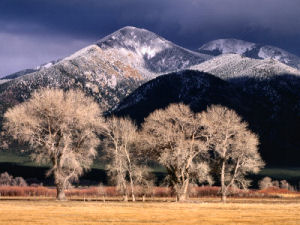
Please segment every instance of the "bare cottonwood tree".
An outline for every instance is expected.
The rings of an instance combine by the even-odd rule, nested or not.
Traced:
[[[45,88],[34,92],[29,100],[10,109],[4,115],[5,122],[4,126],[7,131],[13,138],[22,142],[27,142],[31,147],[32,152],[31,156],[37,163],[50,163],[51,167],[47,175],[53,174],[57,190],[57,200],[65,200],[64,191],[69,182],[76,180],[85,170],[89,169],[96,154],[95,148],[100,143],[95,133],[102,125],[102,121],[101,112],[97,103],[94,102],[92,98],[86,96],[81,91],[73,90],[66,92],[62,90]]]
[[[124,201],[128,201],[128,193],[127,184],[129,184],[131,193],[132,201],[135,201],[135,186],[144,181],[142,180],[147,177],[145,172],[141,173],[141,169],[138,163],[139,160],[137,148],[138,138],[138,134],[136,125],[128,118],[122,118],[112,117],[107,119],[105,133],[104,132],[106,145],[105,148],[105,152],[109,162],[107,166],[108,174],[117,185],[119,189],[122,193],[124,198]]]
[[[258,182],[259,189],[262,190],[272,187],[273,187],[272,180],[270,177],[264,177],[263,179]]]
[[[219,170],[220,179],[221,185],[222,201],[226,202],[226,198],[229,188],[236,186],[244,188],[248,187],[251,182],[244,177],[249,173],[257,173],[262,168],[264,164],[258,152],[258,147],[259,141],[257,136],[248,129],[248,124],[242,121],[241,117],[234,111],[222,106],[212,106],[206,110],[208,111],[202,113],[202,118],[205,126],[205,130],[208,134],[210,142],[210,147],[213,154],[213,159]]]
[[[156,110],[146,118],[143,127],[143,134],[149,155],[151,157],[165,167],[168,174],[167,178],[171,186],[176,193],[177,200],[182,201],[186,200],[188,196],[188,189],[190,182],[201,182],[209,178],[209,167],[202,158],[208,150],[208,143],[207,139],[204,135],[201,122],[201,117],[199,113],[196,114],[191,111],[189,107],[183,104],[173,104],[165,109]]]

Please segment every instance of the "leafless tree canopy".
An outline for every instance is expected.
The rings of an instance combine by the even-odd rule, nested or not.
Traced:
[[[168,180],[175,191],[177,195],[178,200],[186,200],[188,188],[190,182],[201,182],[205,180],[210,180],[208,175],[209,171],[209,166],[204,162],[203,158],[208,148],[208,140],[202,128],[202,119],[200,114],[193,113],[188,106],[181,104],[171,104],[168,108],[155,111],[146,118],[143,127],[143,136],[146,143],[148,154],[152,156],[154,160],[156,160],[165,167],[168,173]]]
[[[21,177],[15,177],[15,178],[7,173],[8,172],[5,172],[0,174],[0,186],[27,186],[27,182]]]
[[[259,188],[262,190],[269,188],[277,188],[286,189],[292,191],[294,191],[295,190],[293,186],[289,184],[286,180],[281,180],[280,182],[276,180],[272,181],[273,180],[269,177],[264,177],[263,179],[258,182]]]
[[[32,149],[32,158],[39,163],[49,163],[52,165],[50,170],[48,171],[48,175],[53,174],[57,188],[57,199],[65,199],[64,190],[67,184],[72,181],[77,179],[83,172],[89,168],[96,154],[95,147],[98,145],[99,141],[95,133],[103,124],[101,113],[98,104],[94,102],[92,98],[86,96],[81,91],[73,90],[66,92],[56,89],[43,89],[34,92],[29,100],[10,109],[4,115],[5,122],[4,127],[11,136],[20,141],[29,143]]]
[[[248,124],[242,121],[242,120],[234,111],[222,106],[212,106],[206,110],[208,111],[202,113],[202,116],[205,128],[210,140],[210,148],[212,149],[214,157],[213,158],[214,162],[219,168],[222,196],[223,201],[226,201],[226,196],[230,187],[239,186],[237,187],[247,188],[250,183],[244,176],[248,173],[257,173],[264,164],[258,152],[258,147],[259,141],[257,136],[248,129]]]
[[[106,137],[105,141],[106,145],[105,150],[106,155],[109,160],[109,164],[107,166],[108,174],[117,185],[119,189],[124,195],[124,200],[127,201],[128,197],[128,191],[127,189],[129,183],[130,187],[130,190],[133,202],[135,199],[135,186],[148,184],[147,178],[149,177],[149,169],[145,166],[139,165],[140,161],[138,145],[139,141],[137,129],[136,125],[129,119],[113,117],[106,120],[106,129],[104,134]]]
[[[153,184],[149,170],[143,162],[149,158],[158,162],[165,167],[168,173],[167,180],[175,192],[179,201],[187,200],[189,183],[212,182],[210,174],[217,171],[221,184],[222,200],[225,201],[230,188],[237,187],[247,188],[251,182],[244,177],[249,173],[257,173],[264,164],[258,152],[258,137],[249,130],[247,125],[234,111],[222,106],[212,106],[202,113],[194,113],[185,104],[173,104],[165,109],[156,110],[146,118],[140,133],[131,119],[111,117],[104,122],[98,104],[81,92],[72,90],[67,92],[55,89],[42,89],[33,93],[29,100],[10,109],[4,114],[4,128],[8,134],[18,141],[28,143],[32,151],[31,157],[38,163],[51,163],[51,168],[46,175],[53,174],[57,190],[57,199],[65,199],[64,190],[69,183],[77,179],[85,170],[89,169],[96,154],[95,148],[100,143],[96,133],[101,133],[104,138],[104,151],[109,162],[107,166],[108,173],[124,195],[124,200],[128,199],[129,191],[135,202],[135,187],[139,186],[141,192],[146,193]],[[287,186],[286,182],[282,182],[282,186]]]
[[[263,179],[258,182],[259,189],[262,190],[272,187],[273,187],[272,180],[270,177],[264,177]]]

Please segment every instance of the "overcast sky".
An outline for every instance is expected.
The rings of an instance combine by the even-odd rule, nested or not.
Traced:
[[[130,25],[150,30],[175,43],[191,49],[196,49],[206,42],[221,38],[234,38],[281,47],[295,54],[300,55],[300,0],[0,0],[0,77],[26,68],[31,68],[46,62],[64,57],[83,47],[88,45],[124,26]]]

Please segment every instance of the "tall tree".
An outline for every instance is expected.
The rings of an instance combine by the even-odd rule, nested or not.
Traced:
[[[257,173],[264,165],[264,164],[258,152],[259,141],[257,136],[248,129],[248,124],[242,121],[241,117],[234,111],[222,106],[212,106],[207,109],[207,111],[202,113],[202,117],[204,126],[210,141],[210,148],[212,151],[213,164],[217,167],[217,171],[219,171],[219,176],[221,184],[222,201],[226,201],[227,194],[230,187],[239,186],[237,187],[247,188],[251,182],[244,177],[249,173]]]
[[[21,142],[25,142],[29,143],[32,152],[31,156],[37,163],[50,163],[51,167],[47,175],[53,174],[57,191],[57,200],[65,200],[65,195],[64,191],[68,183],[78,179],[91,165],[96,153],[95,149],[99,143],[96,132],[103,124],[103,122],[98,104],[94,102],[92,98],[86,96],[81,91],[73,90],[66,92],[62,90],[45,88],[38,91],[34,92],[29,100],[10,109],[4,115],[5,122],[4,127],[8,133]]]
[[[167,179],[177,196],[177,200],[182,201],[186,200],[188,196],[188,189],[190,182],[201,182],[205,180],[209,180],[209,168],[203,159],[208,148],[208,140],[203,131],[201,121],[201,117],[199,113],[196,114],[191,111],[189,107],[183,104],[173,104],[165,109],[157,110],[148,116],[143,125],[143,135],[148,147],[148,155],[165,167],[168,173]]]
[[[138,150],[138,134],[136,125],[128,118],[122,118],[112,117],[107,119],[105,132],[104,134],[106,137],[105,141],[106,145],[104,149],[109,162],[107,166],[108,174],[117,185],[124,197],[124,201],[128,201],[128,193],[127,184],[130,184],[130,189],[132,200],[135,201],[135,185],[146,183],[145,179],[149,177],[147,167],[139,165],[141,163]]]

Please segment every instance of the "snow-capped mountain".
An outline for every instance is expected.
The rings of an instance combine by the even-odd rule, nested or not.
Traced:
[[[181,47],[147,30],[134,27],[125,27],[98,41],[97,45],[105,51],[112,51],[117,50],[119,54],[125,57],[131,56],[135,61],[136,66],[155,74],[160,74],[184,69],[196,64],[198,64],[206,60],[211,58],[211,56],[191,51]]]
[[[76,52],[70,56],[58,61],[48,63],[32,70],[22,71],[18,73],[5,77],[0,84],[0,124],[1,122],[1,114],[9,107],[28,98],[31,92],[42,87],[53,87],[66,89],[75,88],[79,88],[85,91],[89,95],[93,96],[100,105],[103,111],[109,111],[116,107],[121,100],[142,84],[160,75],[164,72],[168,72],[180,70],[202,62],[211,57],[206,55],[190,51],[180,47],[147,30],[131,27],[125,27],[87,47]]]
[[[275,59],[283,63],[296,68],[300,69],[300,57],[297,56],[284,50],[274,46],[259,44],[254,43],[241,40],[233,39],[219,39],[207,43],[200,47],[197,51],[201,53],[208,54],[216,56],[221,54],[232,53],[239,54],[248,57],[258,59],[266,59],[270,58]]]
[[[300,112],[300,77],[292,75],[279,75],[266,78],[244,77],[237,82],[235,78],[224,80],[212,75],[203,72],[187,70],[158,77],[144,84],[122,101],[119,106],[113,113],[119,116],[128,116],[140,123],[153,111],[160,108],[164,108],[170,104],[182,102],[191,106],[192,110],[196,112],[202,111],[208,106],[214,104],[220,104],[233,109],[241,115],[243,119],[249,123],[250,127],[260,138],[260,150],[264,160],[270,165],[298,165],[298,160],[300,156],[299,148],[300,140],[299,136],[300,122],[299,118]]]
[[[300,71],[281,62],[271,58],[263,59],[254,59],[239,55],[240,54],[223,54],[197,65],[192,66],[190,69],[195,70],[207,72],[219,77],[225,79],[235,78],[248,76],[254,78],[266,78],[283,74],[288,74],[300,76]]]

